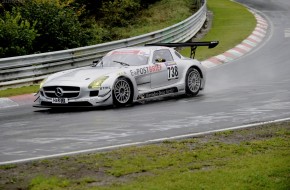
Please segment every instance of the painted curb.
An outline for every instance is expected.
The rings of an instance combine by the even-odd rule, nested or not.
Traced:
[[[226,63],[232,62],[232,61],[237,59],[251,51],[254,48],[260,43],[262,42],[264,37],[266,36],[268,27],[269,26],[266,20],[261,16],[255,12],[251,10],[250,11],[255,17],[257,22],[256,26],[254,30],[250,36],[249,36],[239,44],[237,45],[233,48],[219,55],[217,55],[201,62],[201,64],[207,68],[212,68],[223,64]]]
[[[36,100],[35,94],[23,94],[25,95],[21,95],[9,97],[0,98],[0,109],[2,108],[6,108],[13,107],[17,106],[30,104],[35,101],[35,98]]]

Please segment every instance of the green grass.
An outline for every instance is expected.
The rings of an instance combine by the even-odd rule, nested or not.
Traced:
[[[64,179],[60,179],[56,177],[53,177],[47,178],[43,176],[39,176],[35,178],[30,182],[29,189],[33,190],[56,189],[63,189],[67,187],[69,187],[70,183],[69,181]]]
[[[9,88],[4,90],[0,90],[0,98],[3,97],[7,97],[19,95],[32,93],[36,93],[39,89],[39,85],[30,85],[32,86],[27,86],[16,88]]]
[[[3,170],[7,170],[12,169],[18,167],[14,164],[10,164],[6,165],[0,165],[0,169]]]
[[[195,9],[194,4],[195,0],[162,0],[152,5],[146,10],[142,11],[140,16],[137,19],[136,23],[125,28],[116,28],[118,34],[122,34],[122,38],[126,38],[144,34],[165,28],[175,24],[182,21],[191,16]]]
[[[202,151],[190,152],[184,150],[177,155],[170,152],[166,161],[171,160],[171,165],[164,167],[162,163],[158,166],[164,169],[150,170],[154,176],[149,176],[143,177],[129,184],[117,188],[120,189],[135,189],[139,188],[144,189],[237,189],[286,189],[290,187],[289,181],[288,183],[290,170],[290,165],[285,163],[290,162],[290,158],[285,158],[289,153],[283,156],[286,150],[285,149],[289,143],[285,144],[279,139],[272,139],[271,141],[263,143],[262,142],[252,143],[245,145],[229,145],[221,143],[211,144],[204,146]],[[279,145],[278,150],[272,150],[278,146],[269,146],[267,143],[272,144],[279,144],[283,146],[281,148]],[[263,149],[260,151],[255,149]],[[114,188],[118,186],[110,186]]]
[[[205,47],[199,47],[197,50],[196,58],[200,60],[204,60],[215,55],[221,54],[229,49],[233,48],[235,46],[240,43],[250,35],[254,29],[256,25],[256,21],[254,16],[243,6],[237,3],[233,2],[229,0],[208,0],[208,9],[213,12],[213,21],[211,30],[201,39],[197,41],[210,41],[217,40],[221,43],[214,49],[209,49]],[[186,56],[190,55],[188,47],[181,52],[181,53]]]
[[[149,145],[138,147],[130,147],[102,153],[88,154],[35,161],[6,167],[0,167],[0,188],[14,189],[98,189],[170,189],[267,189],[290,189],[290,122],[265,125],[259,127],[248,129],[213,134],[197,138],[193,138],[176,141],[168,141],[158,144]]]

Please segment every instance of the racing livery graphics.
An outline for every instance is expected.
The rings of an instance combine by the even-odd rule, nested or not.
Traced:
[[[137,76],[151,73],[156,72],[157,72],[161,71],[162,67],[161,64],[155,64],[157,65],[142,67],[143,68],[138,68],[134,70],[130,70],[132,76]]]

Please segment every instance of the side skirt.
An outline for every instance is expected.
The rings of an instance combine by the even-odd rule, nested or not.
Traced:
[[[154,91],[140,94],[135,101],[137,102],[140,101],[153,99],[158,98],[169,96],[180,94],[184,94],[185,93],[184,89],[179,89],[176,87],[170,87],[172,88],[168,88]]]

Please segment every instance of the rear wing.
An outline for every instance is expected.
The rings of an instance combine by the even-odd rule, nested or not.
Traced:
[[[196,48],[200,46],[208,46],[209,49],[216,47],[219,43],[219,41],[212,41],[208,42],[193,42],[177,43],[159,43],[145,44],[145,46],[158,46],[175,47],[191,47],[191,51],[190,58],[194,58],[195,56]]]

